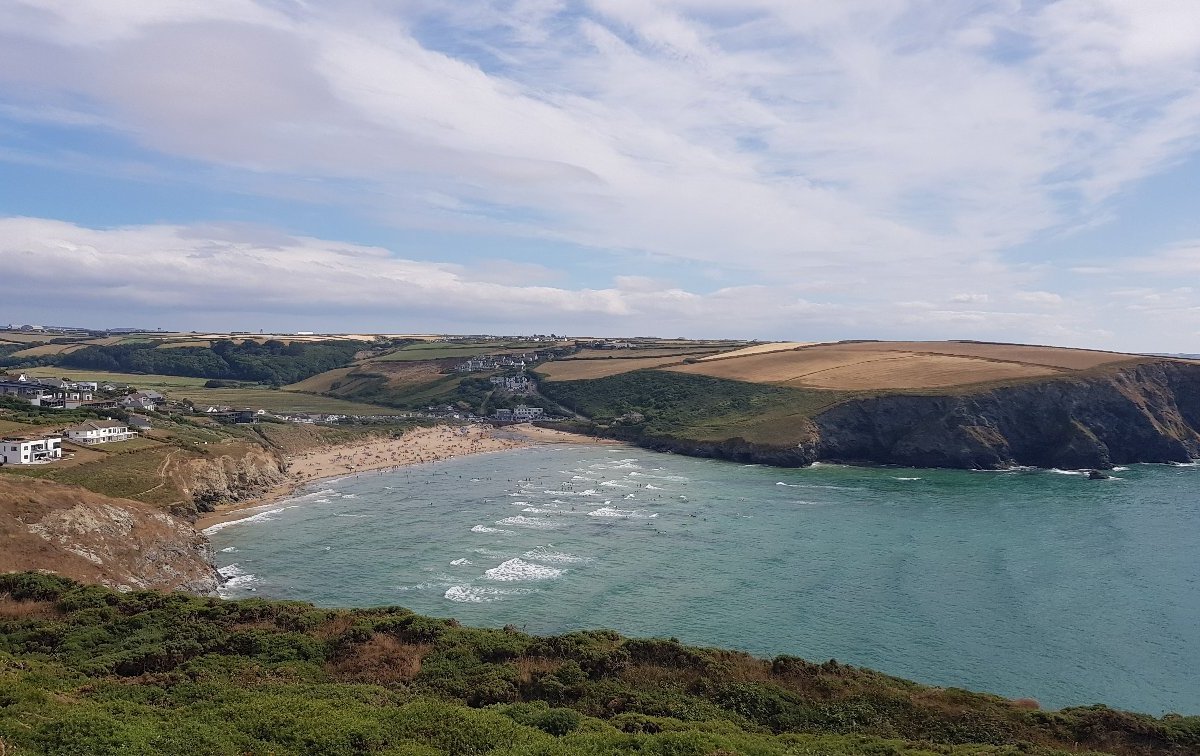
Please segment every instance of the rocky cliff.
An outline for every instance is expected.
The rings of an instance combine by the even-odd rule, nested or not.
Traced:
[[[191,501],[191,513],[213,511],[216,505],[240,501],[260,496],[287,481],[286,465],[280,456],[262,446],[249,446],[215,456],[182,460],[167,473],[176,481],[183,494]]]
[[[1069,468],[1105,468],[1133,462],[1182,462],[1200,455],[1200,364],[1162,361],[1137,364],[1100,375],[1056,379],[952,396],[896,395],[849,401],[815,416],[818,438],[813,458],[827,461],[881,463],[931,467],[993,468],[1017,465]]]
[[[1108,469],[1115,465],[1139,462],[1183,462],[1200,456],[1200,364],[1166,360],[1149,361],[1091,375],[1058,378],[956,394],[896,394],[846,400],[806,420],[799,420],[789,445],[756,444],[737,437],[721,440],[696,440],[683,437],[622,434],[618,428],[605,433],[659,451],[789,467],[802,466],[816,461],[954,468],[998,468],[1019,465],[1044,467]]]
[[[99,583],[121,590],[151,588],[213,595],[221,580],[211,562],[208,543],[186,520],[171,516],[155,506],[131,500],[107,497],[77,486],[0,474],[0,573],[19,570],[47,570],[84,582]]]

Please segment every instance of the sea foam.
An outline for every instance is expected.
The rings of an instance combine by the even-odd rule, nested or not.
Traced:
[[[499,519],[496,524],[510,525],[525,528],[538,529],[553,529],[559,527],[559,524],[547,520],[520,515]]]
[[[520,558],[512,558],[495,567],[485,571],[484,577],[489,580],[501,582],[536,581],[556,578],[562,574],[562,569],[525,561]]]
[[[588,512],[588,515],[594,517],[620,518],[639,519],[648,519],[658,517],[658,513],[653,513],[642,510],[625,510],[607,506]]]

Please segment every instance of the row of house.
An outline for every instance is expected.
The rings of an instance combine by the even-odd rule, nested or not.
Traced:
[[[531,365],[546,358],[545,354],[537,352],[508,355],[485,355],[469,359],[457,365],[454,369],[458,372],[480,372],[515,368],[524,369],[527,365]]]
[[[524,373],[516,376],[497,376],[490,379],[491,384],[499,390],[503,390],[518,394],[527,394],[532,392],[535,384]]]

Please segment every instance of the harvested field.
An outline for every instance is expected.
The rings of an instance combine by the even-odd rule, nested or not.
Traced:
[[[1018,345],[947,342],[864,342],[807,346],[789,350],[711,359],[667,369],[677,372],[753,382],[832,390],[890,390],[933,389],[1058,375],[1137,358],[1133,355],[1084,350]]]
[[[606,359],[553,361],[537,366],[534,371],[550,380],[560,381],[601,378],[638,370],[682,363],[683,356],[668,356],[666,357],[656,357],[624,359],[620,358]]]
[[[192,347],[208,348],[213,344],[210,340],[182,340],[180,341],[167,341],[160,344],[155,348],[163,349]]]
[[[821,342],[779,342],[775,343],[759,344],[702,358],[701,361],[747,356],[782,351],[793,350],[800,347],[811,346]]]
[[[33,357],[54,355],[70,353],[89,346],[89,344],[46,344],[25,349],[15,352],[10,356],[15,357]]]
[[[700,359],[707,355],[712,355],[719,350],[714,347],[686,347],[672,346],[659,348],[644,348],[613,350],[595,349],[584,349],[572,355],[559,359],[568,360],[623,359],[637,359],[651,357],[659,357],[676,356],[680,358],[693,357]]]
[[[1137,359],[1138,355],[1090,350],[1028,345],[961,342],[864,342],[852,344],[838,344],[838,348],[853,351],[876,352],[882,350],[902,351],[961,356],[1045,366],[1070,370],[1083,370],[1114,362]]]
[[[1059,373],[1057,369],[1034,365],[998,362],[967,357],[895,353],[890,356],[816,372],[789,382],[785,385],[842,390],[872,390],[942,388],[952,386],[1050,376]]]

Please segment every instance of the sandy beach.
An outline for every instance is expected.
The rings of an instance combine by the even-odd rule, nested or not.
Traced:
[[[222,506],[213,512],[202,514],[194,525],[199,530],[246,516],[253,509],[264,507],[291,494],[301,486],[324,479],[358,475],[368,472],[437,461],[459,456],[521,448],[543,443],[605,444],[611,441],[527,425],[518,425],[496,428],[488,425],[442,426],[413,429],[398,438],[377,440],[356,444],[318,449],[287,457],[288,481],[259,497]]]

